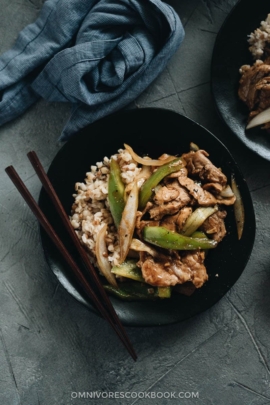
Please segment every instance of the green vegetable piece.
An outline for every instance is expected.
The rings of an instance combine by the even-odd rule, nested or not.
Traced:
[[[167,286],[169,287],[158,287],[158,291],[157,291],[159,298],[170,298],[171,296],[171,287]]]
[[[191,236],[192,238],[207,239],[208,239],[208,238],[204,232],[200,231],[195,231]]]
[[[183,167],[183,164],[181,158],[178,158],[164,165],[159,167],[143,184],[140,191],[139,198],[139,210],[143,210],[146,204],[152,196],[154,188],[158,185],[163,178],[170,174],[179,170]]]
[[[217,246],[217,242],[214,240],[207,240],[204,238],[201,239],[197,238],[188,237],[175,232],[171,231],[164,227],[146,226],[143,230],[143,239],[148,242],[155,245],[166,249],[179,250],[185,250],[208,249],[214,248]]]
[[[207,240],[205,241],[209,240],[209,239],[205,233],[201,231],[196,231],[190,236],[193,238],[201,239],[202,240]],[[207,257],[208,251],[208,249],[205,250],[205,254]]]
[[[153,287],[147,284],[134,281],[132,282],[126,282],[122,283],[121,288],[116,288],[110,285],[104,285],[105,290],[109,293],[123,300],[129,301],[140,300],[154,300],[158,299],[158,291],[157,287]]]
[[[125,204],[124,195],[125,188],[120,175],[121,171],[119,165],[117,161],[111,158],[110,168],[110,172],[108,184],[108,200],[111,213],[116,227],[118,227],[120,223]]]
[[[137,260],[130,259],[123,262],[122,264],[115,266],[112,267],[111,272],[116,275],[128,278],[137,281],[144,282],[144,279],[142,275],[141,270],[136,264]]]

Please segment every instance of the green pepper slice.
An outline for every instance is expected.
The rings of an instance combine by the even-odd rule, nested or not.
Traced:
[[[113,266],[111,270],[112,273],[118,276],[120,276],[131,279],[137,281],[144,282],[144,280],[142,276],[141,270],[136,264],[138,260],[136,260],[131,259],[123,262],[122,264]]]
[[[211,239],[207,240],[204,238],[194,238],[185,236],[175,232],[171,231],[164,227],[152,226],[146,226],[143,230],[143,239],[148,242],[155,245],[166,249],[177,250],[188,250],[207,249],[211,249],[217,247],[217,241]]]
[[[117,161],[111,158],[110,167],[110,172],[108,184],[108,200],[111,213],[116,227],[118,227],[120,223],[125,204],[124,195],[125,187],[123,182],[121,178],[121,171],[119,165]]]
[[[132,282],[128,282],[122,283],[121,288],[116,288],[110,285],[104,285],[105,290],[109,293],[123,300],[129,301],[140,300],[155,300],[159,298],[157,294],[157,287],[153,287],[143,283],[134,281]]]
[[[129,301],[140,300],[153,300],[170,298],[171,294],[171,287],[154,287],[148,284],[138,282],[134,281],[135,282],[126,282],[122,283],[121,288],[116,288],[110,285],[104,285],[105,290],[112,295],[123,300]]]
[[[208,238],[204,232],[202,231],[196,231],[192,233],[191,237],[194,238],[199,239],[197,238],[201,239],[205,239],[208,240]]]
[[[171,298],[171,286],[163,287],[154,287],[146,283],[142,275],[141,269],[137,265],[137,260],[129,259],[122,263],[123,264],[113,266],[111,272],[116,275],[120,276],[137,281],[138,282],[146,284],[146,286],[142,286],[140,283],[132,284],[123,283],[124,288],[120,287],[115,290],[115,295],[122,295],[122,298],[125,298],[125,296],[128,292],[128,296],[140,293],[147,298],[153,298],[153,294],[160,298]],[[124,289],[127,284],[128,291]]]
[[[171,296],[172,289],[171,286],[168,286],[164,287],[157,287],[157,293],[158,297],[163,299],[164,298],[170,298]]]
[[[170,174],[179,170],[183,167],[183,164],[181,158],[178,158],[164,165],[159,167],[143,184],[140,191],[139,196],[139,210],[143,210],[146,204],[152,196],[154,188],[158,185],[163,178]]]

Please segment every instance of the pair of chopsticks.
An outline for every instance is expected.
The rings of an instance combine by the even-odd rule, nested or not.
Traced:
[[[8,175],[41,225],[52,240],[64,258],[87,296],[94,304],[102,317],[106,319],[117,334],[121,341],[128,351],[133,359],[136,360],[137,356],[122,324],[103,286],[95,269],[90,260],[86,251],[82,246],[58,197],[42,165],[34,151],[30,151],[27,155],[44,188],[55,207],[63,223],[75,246],[84,265],[88,272],[91,279],[91,285],[87,280],[80,268],[74,260],[56,233],[37,203],[32,196],[13,166],[8,166],[5,170]],[[96,286],[95,291],[91,286]]]

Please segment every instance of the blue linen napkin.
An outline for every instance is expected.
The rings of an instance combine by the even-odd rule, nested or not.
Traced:
[[[0,57],[0,126],[21,114],[41,97],[49,101],[58,102],[69,102],[72,106],[71,114],[62,132],[60,140],[66,141],[79,130],[91,123],[126,106],[142,93],[162,71],[171,57],[182,43],[185,34],[180,18],[171,6],[159,0],[46,0],[36,21],[23,29],[19,34],[14,46]]]

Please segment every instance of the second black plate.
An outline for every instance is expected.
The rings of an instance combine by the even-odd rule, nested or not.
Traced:
[[[232,10],[224,22],[218,34],[215,44],[212,57],[211,77],[212,91],[218,111],[226,124],[241,141],[250,149],[265,159],[270,160],[270,138],[269,134],[257,127],[246,132],[245,128],[247,124],[248,110],[244,103],[240,100],[237,93],[239,85],[240,74],[238,69],[244,64],[252,64],[254,62],[248,49],[248,35],[260,26],[261,21],[265,19],[270,11],[270,7],[269,3],[263,0],[240,0]]]

